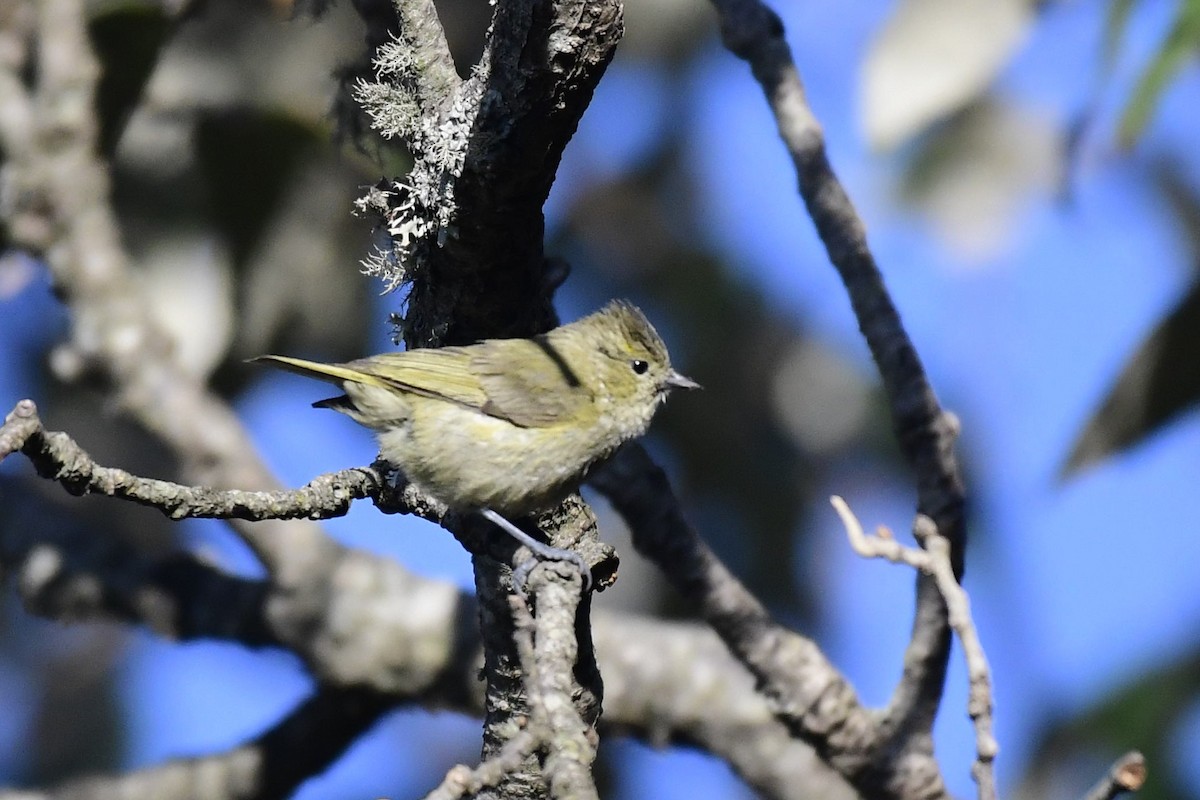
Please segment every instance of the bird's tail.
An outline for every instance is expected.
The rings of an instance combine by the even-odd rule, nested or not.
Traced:
[[[388,384],[377,376],[343,364],[328,364],[284,356],[272,355],[265,355],[249,360],[256,363],[266,363],[285,370],[331,383],[340,384],[348,381],[388,389]]]

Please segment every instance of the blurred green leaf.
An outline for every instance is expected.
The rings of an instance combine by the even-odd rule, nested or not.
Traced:
[[[1121,146],[1127,148],[1132,147],[1143,132],[1170,81],[1190,58],[1200,53],[1200,0],[1181,0],[1175,19],[1164,44],[1142,73],[1132,95],[1123,112],[1119,124],[1118,139]]]
[[[1078,438],[1062,471],[1064,478],[1114,453],[1122,451],[1156,431],[1200,401],[1200,282],[1193,284],[1179,303],[1156,328],[1124,367],[1113,388]]]
[[[1114,0],[1110,4],[1105,18],[1103,56],[1106,68],[1111,69],[1116,60],[1129,18],[1134,6],[1134,0]]]

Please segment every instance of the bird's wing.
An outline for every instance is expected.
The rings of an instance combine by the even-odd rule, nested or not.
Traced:
[[[478,377],[471,370],[471,358],[465,349],[456,347],[419,349],[385,354],[347,363],[347,367],[369,375],[401,390],[428,397],[445,400],[482,411],[488,399]]]
[[[485,413],[527,428],[549,427],[569,419],[578,423],[590,422],[595,410],[591,393],[556,349],[543,336],[532,339],[488,340],[470,348],[470,371],[477,379],[487,399],[481,410]]]

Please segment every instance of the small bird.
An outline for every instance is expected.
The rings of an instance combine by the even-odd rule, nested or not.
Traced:
[[[376,432],[382,457],[402,470],[408,480],[455,511],[477,512],[511,534],[540,558],[570,561],[580,567],[586,586],[591,575],[579,554],[535,540],[508,520],[550,508],[579,487],[591,467],[646,431],[657,408],[675,388],[694,389],[700,386],[672,369],[664,342],[641,311],[629,302],[616,300],[594,314],[529,339],[494,339],[467,346],[407,350],[331,365],[271,354],[253,360],[340,385],[346,394],[312,404],[341,412]]]

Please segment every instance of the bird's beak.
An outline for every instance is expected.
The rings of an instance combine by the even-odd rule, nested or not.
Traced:
[[[698,389],[702,388],[700,384],[673,370],[666,376],[663,382],[664,387],[668,389]]]

